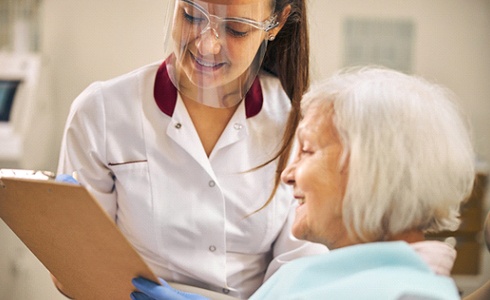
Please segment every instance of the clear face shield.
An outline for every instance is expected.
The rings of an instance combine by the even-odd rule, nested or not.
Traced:
[[[172,83],[176,86],[182,96],[208,106],[218,108],[225,108],[237,105],[245,96],[259,72],[266,50],[268,41],[273,39],[272,30],[278,26],[278,16],[274,14],[275,0],[232,0],[228,1],[218,0],[170,0],[169,9],[173,14],[167,13],[169,31],[165,41],[168,56],[166,60],[167,70]]]

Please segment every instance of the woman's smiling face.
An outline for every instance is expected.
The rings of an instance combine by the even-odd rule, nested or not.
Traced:
[[[343,150],[341,141],[333,122],[334,111],[332,104],[312,104],[299,124],[297,132],[298,149],[293,161],[282,173],[282,180],[286,183],[293,186],[294,196],[299,202],[292,230],[293,235],[300,239],[321,243],[332,249],[353,244],[348,237],[342,216],[342,206],[347,180],[347,164],[341,167],[340,162]]]
[[[267,33],[257,28],[242,26],[236,26],[229,23],[220,23],[220,19],[227,18],[238,18],[261,22],[268,19],[272,13],[269,1],[247,1],[244,5],[242,0],[229,0],[226,5],[216,4],[211,1],[190,1],[192,2],[178,1],[175,14],[172,35],[175,45],[174,53],[181,69],[188,79],[196,86],[206,88],[221,86],[235,81],[245,74],[251,65],[262,43],[266,39]],[[210,26],[206,29],[207,19],[206,13],[212,15]],[[203,9],[205,13],[192,4],[194,3]]]

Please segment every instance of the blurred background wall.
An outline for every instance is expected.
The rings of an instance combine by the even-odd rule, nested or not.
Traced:
[[[418,74],[447,86],[458,95],[473,127],[475,148],[479,156],[479,167],[482,172],[488,171],[485,162],[490,159],[490,73],[490,1],[486,0],[370,0],[308,0],[312,57],[311,61],[313,81],[331,74],[342,67],[363,58],[376,58],[380,51],[395,51],[386,55],[390,59],[385,63],[401,63],[409,72]],[[165,26],[165,0],[83,0],[39,0],[39,33],[35,50],[41,55],[43,63],[43,81],[49,88],[48,110],[43,112],[50,121],[44,133],[45,138],[36,141],[36,146],[26,150],[26,156],[36,157],[36,161],[23,167],[43,168],[55,171],[63,127],[71,102],[90,83],[97,80],[105,80],[124,73],[143,65],[163,58]],[[52,286],[44,268],[0,221],[0,300],[15,299],[41,300],[63,299]],[[481,248],[480,269],[475,275],[454,275],[462,291],[469,292],[490,278],[490,256]],[[391,32],[377,44],[355,45],[364,36],[379,37],[381,32]],[[488,210],[489,196],[486,192],[484,203],[484,212]],[[396,32],[408,32],[408,35],[393,34],[393,25]],[[37,148],[47,149],[41,157]],[[4,45],[5,50],[13,49]],[[410,51],[401,53],[408,47]],[[0,26],[5,26],[0,19]]]

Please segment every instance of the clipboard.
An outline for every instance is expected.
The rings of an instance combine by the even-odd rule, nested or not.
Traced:
[[[158,283],[155,275],[95,199],[83,186],[58,182],[42,176],[5,176],[0,171],[0,217],[63,286],[65,293],[77,300],[110,299],[129,299],[134,288],[131,282],[132,278],[140,276]]]

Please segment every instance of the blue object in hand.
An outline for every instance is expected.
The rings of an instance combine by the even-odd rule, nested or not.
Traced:
[[[141,277],[132,279],[132,284],[140,291],[132,292],[130,296],[132,300],[210,300],[203,296],[196,294],[184,292],[173,288],[163,279],[159,278],[161,285],[160,285]]]
[[[59,182],[75,184],[79,184],[79,183],[73,176],[66,174],[59,174],[58,176],[57,174],[55,181]]]

